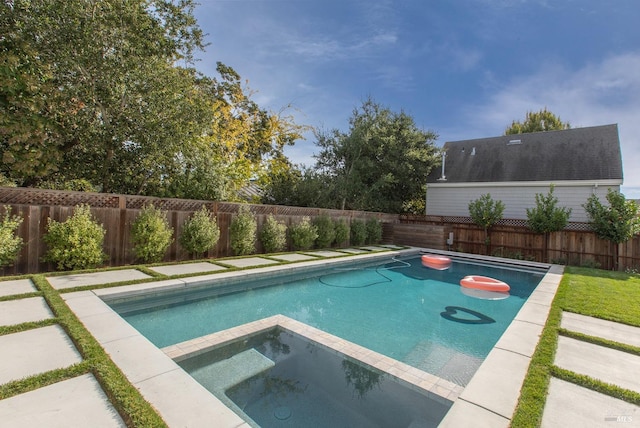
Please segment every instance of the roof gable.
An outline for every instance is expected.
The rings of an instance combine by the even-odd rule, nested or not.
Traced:
[[[488,138],[448,142],[442,148],[446,151],[445,174],[446,183],[487,182],[549,181],[580,180],[602,180],[613,179],[622,180],[622,163],[617,124],[609,125],[553,131],[519,134]],[[442,168],[434,168],[428,177],[427,182],[439,182],[442,174]]]

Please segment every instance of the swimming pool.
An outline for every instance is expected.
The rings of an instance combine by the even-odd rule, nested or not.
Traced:
[[[345,266],[293,275],[271,275],[267,278],[252,278],[249,282],[199,287],[191,291],[165,293],[141,300],[128,298],[120,302],[110,302],[111,306],[159,348],[277,314],[282,314],[463,386],[467,383],[480,364],[495,344],[545,273],[543,269],[518,269],[458,260],[446,271],[436,271],[423,267],[418,256],[399,258],[390,258],[382,262]],[[465,295],[460,291],[459,280],[469,274],[491,276],[511,285],[511,295],[505,300],[484,300]]]

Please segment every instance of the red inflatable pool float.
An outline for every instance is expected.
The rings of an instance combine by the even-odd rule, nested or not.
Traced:
[[[451,259],[445,256],[435,255],[430,254],[426,254],[421,257],[421,259],[423,266],[438,270],[444,270],[448,269],[451,265]]]
[[[475,275],[465,276],[460,282],[460,285],[463,287],[481,290],[491,291],[498,292],[505,292],[510,290],[510,286],[504,282],[493,278],[483,276]]]

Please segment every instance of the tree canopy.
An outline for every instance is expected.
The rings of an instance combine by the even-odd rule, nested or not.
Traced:
[[[524,122],[516,121],[514,120],[510,126],[505,131],[505,135],[528,133],[546,131],[570,129],[570,122],[562,122],[561,118],[545,108],[537,112],[527,112]]]
[[[193,53],[204,48],[203,36],[193,14],[194,0],[64,0],[17,0],[0,3],[0,137],[1,174],[18,184],[27,186],[83,179],[101,191],[214,199],[221,198],[233,199],[235,190],[283,157],[283,147],[300,138],[302,129],[290,117],[261,109],[254,101],[240,77],[232,68],[218,63],[218,78],[202,75],[193,68]]]
[[[318,206],[332,208],[377,211],[395,213],[402,212],[416,200],[424,200],[426,176],[439,161],[439,151],[434,144],[437,136],[434,132],[421,130],[416,125],[412,117],[403,112],[396,113],[368,98],[353,112],[349,122],[349,129],[347,133],[336,130],[315,132],[316,144],[320,151],[315,157],[316,163],[312,170],[296,176],[283,177],[287,182],[292,180],[304,191],[315,192],[315,199]]]

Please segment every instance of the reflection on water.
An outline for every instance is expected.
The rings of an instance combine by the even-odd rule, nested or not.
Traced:
[[[436,426],[452,404],[439,402],[399,382],[392,377],[337,352],[285,330],[277,328],[178,363],[197,380],[247,420],[251,425],[263,427],[333,427],[340,426],[357,427]],[[241,354],[251,356],[238,361],[238,367],[228,363]],[[236,379],[231,380],[223,374],[237,371]],[[229,349],[233,349],[237,353],[229,357]],[[221,359],[219,355],[225,355],[228,359]]]

